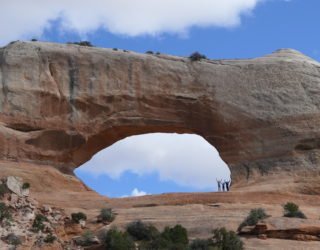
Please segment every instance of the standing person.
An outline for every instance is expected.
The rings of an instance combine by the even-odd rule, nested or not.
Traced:
[[[225,181],[226,189],[226,191],[229,191],[230,189],[230,184],[231,180],[227,181]]]
[[[222,182],[222,191],[224,192],[225,191],[225,187],[226,183],[224,182]]]
[[[221,190],[221,184],[222,180],[220,179],[221,180],[216,179],[218,188],[218,192],[222,191]]]

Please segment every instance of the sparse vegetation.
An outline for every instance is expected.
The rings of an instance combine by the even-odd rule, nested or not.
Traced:
[[[127,232],[134,240],[139,241],[139,249],[155,249],[153,250],[162,249],[170,249],[183,250],[187,248],[189,240],[188,239],[188,235],[186,229],[180,225],[177,225],[173,227],[166,227],[162,233],[161,233],[152,225],[144,223],[140,221],[136,221],[129,224],[127,228]]]
[[[69,42],[66,44],[73,44],[81,46],[90,47],[95,47],[90,43],[92,42],[86,41],[82,41],[78,42]]]
[[[30,188],[30,183],[27,182],[23,183],[22,188],[22,189],[26,189]]]
[[[208,249],[212,248],[212,240],[208,239],[196,239],[192,241],[189,246],[189,250],[210,250]]]
[[[160,55],[161,53],[160,52],[156,52],[156,55]]]
[[[146,54],[154,54],[154,52],[152,51],[146,51]]]
[[[103,222],[111,222],[115,219],[115,215],[112,210],[111,208],[105,208],[101,209],[99,217],[100,217]]]
[[[284,210],[284,217],[292,217],[305,219],[307,218],[303,212],[301,211],[300,210],[298,205],[292,202],[288,202],[283,206]]]
[[[2,202],[0,202],[0,222],[1,222],[5,219],[11,220],[12,218],[12,216],[8,206],[6,206],[6,204]]]
[[[153,226],[149,224],[146,224],[140,221],[134,221],[127,226],[127,233],[131,235],[134,239],[140,241],[142,240],[147,241],[155,239],[159,234],[159,231]]]
[[[266,213],[264,209],[262,208],[255,208],[257,209],[252,209],[249,214],[245,219],[239,226],[238,231],[239,231],[245,226],[252,226],[257,224],[259,220],[265,219],[265,218],[269,217]]]
[[[133,241],[130,236],[126,232],[122,232],[115,228],[111,229],[107,232],[105,241],[106,247],[107,250],[124,250],[124,249],[128,250],[135,249],[135,246]]]
[[[39,41],[35,38],[32,38],[31,41],[34,42]]]
[[[16,235],[13,233],[11,233],[7,235],[6,238],[6,242],[11,245],[17,246],[21,244],[22,244],[22,242],[20,238]]]
[[[198,52],[196,52],[192,53],[189,57],[189,58],[192,62],[197,61],[199,61],[203,59],[207,59],[206,56]]]
[[[48,220],[45,216],[41,214],[37,214],[33,222],[32,229],[36,232],[43,231],[45,228],[44,222],[47,222]]]
[[[93,232],[89,230],[86,230],[82,235],[83,239],[83,243],[82,246],[87,246],[91,245],[92,241],[92,240],[95,236]]]
[[[118,48],[113,48],[114,51],[118,51]]]
[[[44,238],[44,242],[47,243],[51,244],[52,243],[57,239],[55,236],[50,233]]]
[[[173,227],[172,228],[168,227],[165,228],[161,235],[163,238],[175,244],[182,245],[187,245],[189,241],[188,238],[187,230],[182,226],[181,225],[177,225]]]
[[[7,192],[8,194],[8,189],[6,185],[7,184],[1,183],[0,186],[0,198],[2,198]]]
[[[71,216],[73,222],[76,223],[80,223],[81,220],[85,220],[84,221],[88,218],[87,217],[84,213],[80,212],[76,213],[72,213]]]
[[[213,231],[213,249],[230,250],[240,250],[244,249],[242,240],[240,238],[234,231],[229,231],[224,228],[218,228]]]

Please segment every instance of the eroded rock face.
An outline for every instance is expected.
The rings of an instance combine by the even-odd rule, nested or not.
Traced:
[[[54,165],[65,172],[69,172],[92,157],[98,151],[127,136],[152,132],[196,133],[202,136],[219,150],[221,156],[231,167],[233,180],[238,182],[258,176],[281,172],[293,175],[313,175],[319,173],[320,147],[320,64],[294,50],[280,50],[270,55],[259,58],[244,60],[205,60],[198,62],[192,62],[188,59],[163,55],[143,55],[131,52],[113,51],[109,49],[90,48],[78,46],[35,42],[15,42],[0,50],[0,159],[9,160],[30,161]]]

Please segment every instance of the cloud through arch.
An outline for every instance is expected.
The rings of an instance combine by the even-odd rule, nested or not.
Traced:
[[[229,178],[230,172],[226,164],[220,157],[216,149],[200,136],[189,134],[180,135],[176,134],[153,133],[128,137],[99,152],[88,162],[80,167],[79,171],[95,176],[107,175],[114,179],[120,178],[124,173],[128,171],[140,176],[157,173],[161,181],[172,181],[179,185],[199,189],[208,189],[213,190],[216,186],[216,178],[223,179]]]

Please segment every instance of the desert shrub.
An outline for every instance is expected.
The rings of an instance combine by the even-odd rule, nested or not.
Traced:
[[[189,56],[189,58],[192,62],[193,61],[200,61],[202,59],[206,59],[206,56],[198,52],[195,52],[193,53]]]
[[[48,221],[48,220],[45,216],[41,214],[37,214],[33,222],[32,229],[36,232],[43,231],[45,227],[44,222]]]
[[[188,238],[187,230],[182,226],[178,224],[178,225],[175,226],[171,228],[167,226],[161,234],[161,237],[175,244],[187,245],[189,241]]]
[[[129,51],[124,49],[123,52],[129,52]]]
[[[146,224],[140,221],[135,221],[128,224],[127,229],[128,234],[129,234],[135,239],[139,241],[143,240],[145,241],[149,241],[154,239],[159,235],[159,231],[153,226],[148,224]]]
[[[95,236],[93,232],[89,230],[87,230],[82,234],[83,242],[81,245],[84,246],[88,246],[92,244],[92,240]]]
[[[252,226],[257,224],[259,220],[267,218],[268,216],[263,208],[255,208],[257,209],[252,209],[249,214],[241,224],[239,225],[238,230],[238,231],[242,229],[245,226]]]
[[[194,240],[190,243],[190,244],[188,249],[191,250],[209,250],[212,245],[212,241],[208,239],[196,239]]]
[[[6,185],[7,184],[1,183],[0,186],[0,198],[4,196],[4,194],[8,193],[8,189]]]
[[[105,241],[106,247],[107,250],[128,250],[135,249],[135,246],[133,241],[130,236],[126,232],[122,232],[114,228],[115,229],[111,229],[107,232]]]
[[[283,206],[284,210],[284,217],[288,217],[301,218],[305,219],[307,218],[303,212],[301,211],[300,210],[298,205],[292,202],[288,202]]]
[[[31,41],[34,42],[39,41],[37,39],[33,38],[32,37]]]
[[[229,250],[240,250],[244,249],[242,240],[240,238],[234,231],[229,231],[224,228],[218,228],[213,231],[213,245],[214,249]]]
[[[154,54],[154,52],[152,51],[146,51],[146,54]]]
[[[78,223],[82,220],[86,220],[87,218],[87,217],[84,213],[80,212],[76,213],[72,213],[71,216],[72,220],[74,223]]]
[[[22,188],[22,189],[26,189],[30,188],[30,183],[27,182],[23,183]]]
[[[11,220],[12,216],[11,217],[11,213],[8,206],[4,205],[6,204],[2,202],[0,202],[0,222],[1,222],[5,219]]]
[[[86,41],[82,41],[78,42],[69,42],[66,44],[73,44],[81,46],[90,47],[95,47],[90,43],[92,42]]]
[[[99,217],[100,216],[102,220],[102,221],[107,222],[112,222],[115,218],[115,216],[112,210],[113,209],[108,208],[104,208],[102,209],[101,209]]]
[[[160,55],[161,53],[160,52],[156,52],[156,55]]]
[[[118,51],[118,48],[113,48],[114,51]]]
[[[48,244],[52,243],[57,239],[56,236],[55,236],[50,233],[51,234],[49,234],[44,238],[44,242],[46,243],[50,243]]]
[[[22,244],[22,242],[20,238],[16,235],[13,233],[11,233],[6,236],[6,241],[8,244],[16,246]]]

